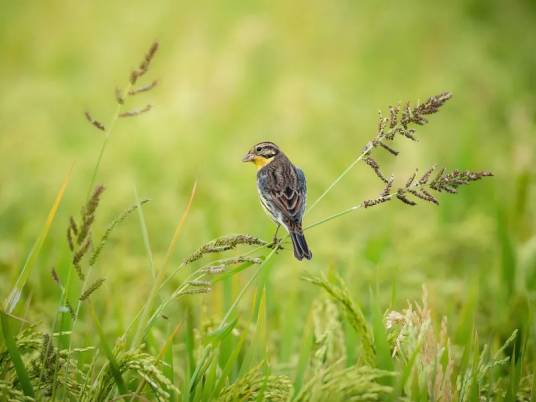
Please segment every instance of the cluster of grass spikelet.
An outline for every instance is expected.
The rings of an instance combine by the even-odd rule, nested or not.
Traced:
[[[245,358],[239,363],[240,348],[221,367],[217,358],[222,351],[219,337],[226,334],[211,335],[209,330],[200,341],[207,344],[200,348],[197,370],[181,385],[175,385],[165,374],[165,362],[145,351],[144,344],[133,350],[120,338],[112,351],[114,358],[97,370],[94,362],[86,367],[79,368],[76,362],[79,353],[95,352],[97,348],[58,350],[52,344],[50,336],[41,333],[34,327],[28,327],[17,335],[16,344],[29,373],[34,390],[45,400],[54,395],[61,395],[65,398],[86,401],[104,401],[113,398],[147,398],[161,401],[170,400],[184,392],[189,394],[187,400],[250,401],[374,401],[397,400],[472,401],[476,391],[481,400],[492,401],[504,398],[509,388],[494,379],[497,372],[508,368],[510,361],[504,352],[516,341],[516,332],[492,354],[488,346],[461,353],[460,345],[455,345],[449,337],[445,319],[436,323],[424,289],[422,304],[412,303],[403,312],[387,311],[381,321],[381,329],[365,319],[358,305],[349,295],[341,279],[334,276],[330,281],[324,277],[308,275],[305,280],[325,290],[326,297],[320,295],[312,310],[313,327],[310,357],[305,369],[304,381],[299,388],[289,375],[276,374],[266,361],[257,364],[230,382],[233,364],[248,366]],[[6,350],[0,350],[0,389],[9,400],[33,400],[18,389],[15,369]],[[356,331],[360,345],[359,359],[349,366],[346,360],[345,331]],[[530,391],[528,387],[520,387],[516,395],[517,400],[524,400]],[[378,356],[384,347],[388,350],[388,364]],[[118,391],[118,378],[122,378],[125,394]],[[148,384],[148,390],[140,391],[140,384]],[[378,336],[383,330],[386,337]]]

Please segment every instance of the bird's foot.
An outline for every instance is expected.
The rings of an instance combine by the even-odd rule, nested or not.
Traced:
[[[282,245],[282,239],[279,239],[276,237],[275,236],[271,244],[270,243],[267,247],[271,249],[276,249],[276,253],[280,250],[284,250],[284,248]]]

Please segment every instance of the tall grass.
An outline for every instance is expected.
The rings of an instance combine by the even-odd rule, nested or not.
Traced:
[[[12,315],[30,275],[33,260],[45,239],[64,192],[67,180],[58,194],[47,223],[19,277],[1,315],[3,347],[0,351],[0,391],[4,400],[66,400],[99,401],[111,400],[236,401],[430,401],[535,400],[533,346],[517,328],[508,338],[485,345],[470,319],[458,331],[468,334],[458,343],[450,334],[447,319],[436,317],[425,288],[421,303],[411,302],[402,312],[382,304],[372,290],[368,307],[359,294],[352,294],[343,278],[335,274],[306,273],[303,283],[316,298],[315,304],[302,308],[308,318],[296,338],[290,331],[274,337],[269,313],[272,306],[286,301],[272,299],[266,274],[288,248],[267,250],[269,243],[249,234],[226,235],[203,244],[180,261],[174,256],[196,198],[197,182],[195,182],[161,261],[155,257],[143,209],[145,203],[135,191],[135,203],[112,220],[100,237],[96,237],[94,223],[98,221],[104,186],[94,186],[116,121],[150,111],[151,105],[123,111],[128,98],[154,89],[156,81],[143,85],[138,82],[148,72],[159,46],[153,44],[122,90],[116,92],[116,109],[106,126],[87,112],[87,121],[104,136],[80,216],[69,220],[66,239],[71,254],[65,279],[53,270],[53,278],[60,294],[54,323],[34,326]],[[397,139],[416,140],[416,127],[421,126],[451,98],[450,93],[441,93],[413,106],[409,103],[388,108],[387,118],[380,114],[376,133],[359,154],[311,205],[308,212],[317,207],[361,161],[383,183],[380,194],[306,225],[307,231],[353,212],[396,201],[413,207],[419,202],[438,205],[441,193],[456,194],[460,187],[492,175],[485,171],[465,171],[428,168],[421,174],[414,173],[395,186],[394,175],[385,176],[376,155],[379,151],[395,156],[400,153],[394,149]],[[141,234],[149,264],[150,280],[138,299],[137,313],[125,319],[128,323],[122,331],[107,331],[99,310],[105,278],[100,276],[103,250],[111,241],[116,229],[137,210]],[[221,320],[191,316],[191,304],[201,304],[204,294],[213,293],[219,284],[248,275],[247,281],[239,290],[230,288]],[[89,330],[96,335],[90,345],[76,345],[76,333]],[[298,338],[295,347],[286,346],[290,359],[279,362],[275,349]],[[170,305],[181,305],[181,315],[169,315]],[[254,286],[258,287],[249,303],[243,303]],[[296,320],[295,312],[283,319]]]

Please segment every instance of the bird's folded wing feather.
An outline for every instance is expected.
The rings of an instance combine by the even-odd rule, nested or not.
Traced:
[[[297,181],[291,180],[280,181],[274,180],[260,180],[259,184],[278,210],[282,213],[283,217],[287,218],[291,223],[300,223],[305,208],[306,194],[306,185],[304,173],[296,167],[295,171]]]

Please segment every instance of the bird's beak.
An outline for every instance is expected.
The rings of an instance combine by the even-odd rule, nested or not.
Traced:
[[[254,160],[255,155],[249,152],[242,158],[242,162],[250,162]]]

